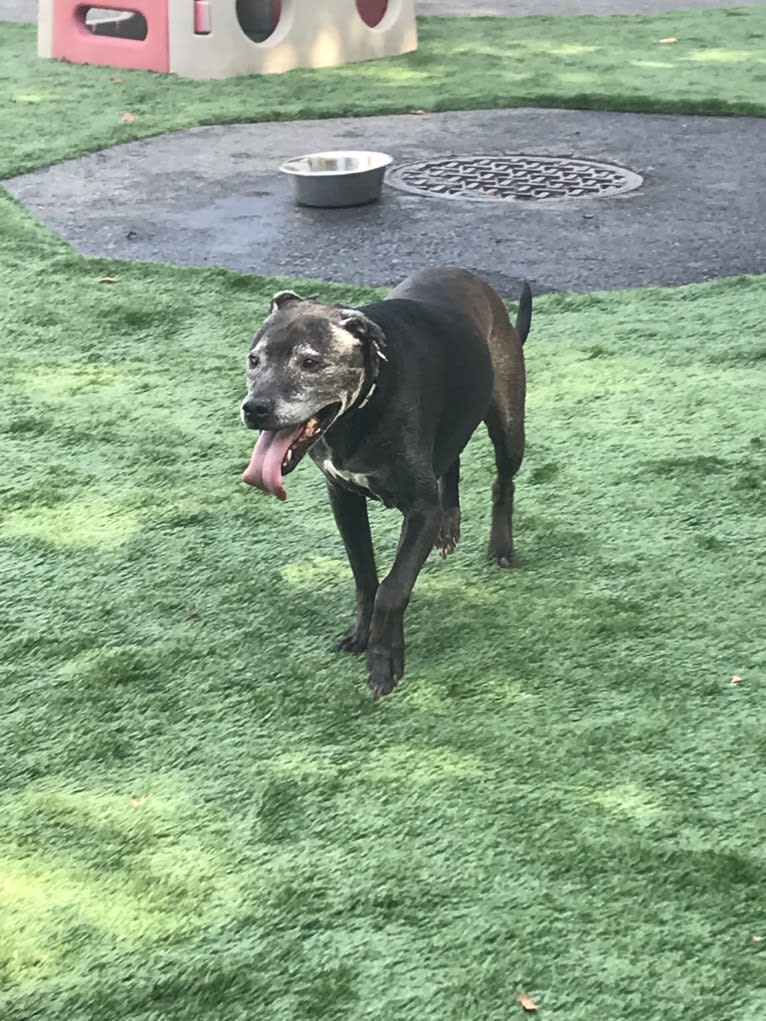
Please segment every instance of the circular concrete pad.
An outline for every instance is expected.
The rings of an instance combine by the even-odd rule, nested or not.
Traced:
[[[507,296],[515,296],[520,278],[529,278],[535,292],[678,284],[748,272],[766,272],[766,238],[762,226],[761,202],[766,189],[766,166],[762,158],[763,120],[751,118],[685,117],[529,109],[514,109],[200,128],[121,146],[3,182],[36,216],[87,254],[151,260],[380,285],[392,285],[416,267],[452,263],[475,269]],[[644,176],[643,186],[624,195],[543,203],[477,203],[410,195],[385,186],[380,203],[354,209],[308,209],[294,205],[288,182],[276,169],[290,155],[332,149],[384,149],[401,162],[455,153],[544,153],[618,164]]]

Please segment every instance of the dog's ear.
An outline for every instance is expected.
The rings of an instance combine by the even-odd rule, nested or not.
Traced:
[[[341,324],[345,330],[357,338],[365,345],[371,345],[385,358],[381,351],[386,345],[385,335],[381,327],[358,310],[351,308],[341,308]]]
[[[271,300],[270,307],[270,314],[277,310],[292,302],[301,302],[307,299],[305,299],[293,291],[286,290],[275,293]]]

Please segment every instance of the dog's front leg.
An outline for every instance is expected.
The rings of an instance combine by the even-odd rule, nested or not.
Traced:
[[[378,580],[365,497],[345,489],[328,479],[327,488],[332,509],[354,576],[356,588],[356,622],[354,631],[339,643],[338,650],[348,652],[363,652],[368,646],[369,635],[375,597],[378,587]]]
[[[380,584],[375,599],[367,657],[368,683],[376,699],[391,692],[404,672],[404,642],[403,625],[404,613],[418,575],[436,539],[442,516],[437,487],[434,482],[433,492],[421,498],[406,511],[396,555],[390,572]]]

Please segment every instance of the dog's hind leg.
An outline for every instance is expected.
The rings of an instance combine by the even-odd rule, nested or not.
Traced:
[[[356,587],[356,619],[354,631],[339,642],[338,651],[359,653],[367,649],[375,597],[378,587],[378,580],[367,509],[367,501],[365,497],[347,490],[329,480],[327,484],[329,498],[337,526],[341,535],[353,573]]]
[[[489,558],[503,568],[513,567],[515,555],[513,541],[513,517],[514,477],[522,462],[524,446],[524,422],[511,416],[506,405],[494,399],[485,421],[494,447],[497,475],[493,488],[492,521],[488,552]]]
[[[524,451],[524,422],[526,386],[523,345],[530,328],[532,309],[532,297],[529,285],[525,282],[521,293],[515,327],[510,322],[505,306],[497,295],[490,294],[490,303],[493,309],[493,321],[487,336],[494,370],[493,392],[485,420],[494,449],[497,475],[493,488],[492,521],[488,552],[489,558],[501,567],[510,568],[514,563],[513,522],[514,477],[521,465]]]
[[[455,550],[460,537],[459,474],[459,457],[454,462],[439,481],[439,491],[442,513],[440,528],[434,547],[443,559]]]

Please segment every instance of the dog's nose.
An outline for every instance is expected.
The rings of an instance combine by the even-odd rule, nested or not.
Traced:
[[[244,424],[250,428],[260,428],[262,424],[268,420],[272,413],[273,407],[269,401],[249,397],[242,403],[242,415]]]

